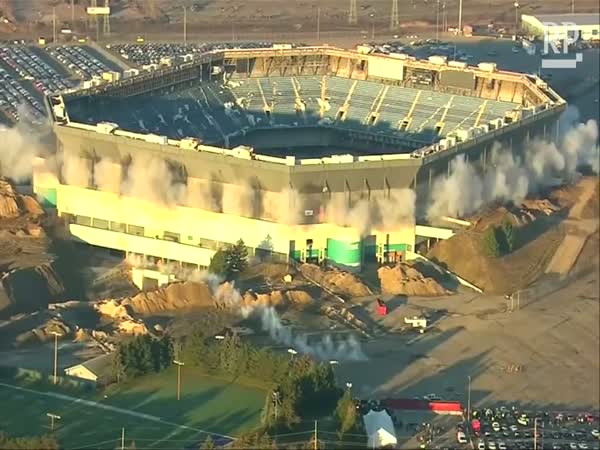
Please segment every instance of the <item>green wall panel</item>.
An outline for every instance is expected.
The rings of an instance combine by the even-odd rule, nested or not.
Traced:
[[[36,193],[43,207],[56,207],[57,203],[57,188],[38,188]]]
[[[328,258],[337,263],[349,266],[358,266],[361,262],[361,245],[360,241],[351,242],[339,241],[329,238],[327,240],[327,254]]]

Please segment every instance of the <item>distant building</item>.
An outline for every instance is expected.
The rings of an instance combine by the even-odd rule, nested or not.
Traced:
[[[112,379],[112,354],[104,354],[79,364],[69,367],[64,370],[66,375],[84,380],[90,381],[98,385],[107,385]]]
[[[564,40],[568,38],[576,38],[586,40],[596,40],[600,39],[600,14],[596,13],[591,13],[587,14],[563,14],[525,15],[521,15],[522,27],[527,33],[541,38],[545,35],[551,36],[555,40]]]

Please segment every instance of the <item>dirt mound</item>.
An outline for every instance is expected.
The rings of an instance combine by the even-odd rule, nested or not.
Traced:
[[[21,214],[17,201],[17,196],[14,191],[11,185],[5,181],[0,181],[0,219],[9,219],[17,217]]]
[[[364,283],[351,273],[332,268],[322,268],[316,265],[308,264],[304,264],[299,268],[304,276],[322,285],[336,294],[345,296],[356,297],[362,297],[372,295],[371,291]]]
[[[16,335],[15,342],[17,346],[22,346],[31,343],[47,342],[55,338],[53,333],[59,333],[58,339],[71,335],[72,329],[63,321],[57,317],[51,317],[48,321],[29,331]]]
[[[213,305],[214,301],[208,285],[204,283],[187,281],[189,282],[173,283],[164,288],[149,292],[143,292],[133,297],[122,302],[122,306],[128,306],[134,314],[143,315],[154,315],[160,313]]]
[[[4,314],[20,312],[29,312],[41,309],[46,308],[50,302],[58,298],[64,293],[65,289],[63,284],[53,268],[52,264],[42,264],[42,265],[13,270],[2,275],[0,282],[0,312]]]
[[[272,306],[274,307],[291,304],[299,306],[307,306],[313,303],[313,298],[306,291],[296,290],[292,290],[284,292],[276,290],[269,293],[257,294],[251,291],[247,291],[243,296],[241,305],[250,307],[267,306]]]
[[[428,258],[487,292],[504,294],[513,292],[530,284],[541,275],[562,240],[563,232],[558,225],[550,224],[540,224],[536,221],[527,226],[528,230],[519,229],[518,233],[523,234],[527,233],[532,237],[526,242],[520,243],[513,252],[505,256],[497,258],[491,258],[483,254],[482,247],[483,232],[468,230],[458,233],[448,240],[439,241],[427,255]]]
[[[452,293],[441,286],[437,281],[432,278],[427,278],[415,268],[401,262],[394,267],[384,266],[378,269],[378,274],[381,285],[382,293],[394,295],[421,296],[423,297],[448,295]]]
[[[30,196],[26,195],[21,195],[19,199],[19,204],[22,211],[23,212],[32,216],[33,217],[38,217],[44,215],[44,210],[36,199]]]

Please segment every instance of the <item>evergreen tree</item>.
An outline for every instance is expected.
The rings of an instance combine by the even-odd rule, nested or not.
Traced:
[[[505,219],[502,224],[502,229],[505,246],[503,250],[504,253],[509,253],[513,251],[515,243],[515,229],[509,219]]]
[[[231,278],[235,278],[247,268],[248,264],[248,252],[243,240],[239,239],[236,244],[225,251],[225,267],[227,276]]]
[[[336,416],[339,428],[339,436],[341,440],[343,435],[354,428],[357,424],[357,411],[356,404],[351,396],[351,392],[348,388],[339,400],[336,409]]]
[[[226,258],[226,254],[223,250],[218,250],[213,256],[210,261],[209,268],[208,268],[210,272],[217,275],[226,276],[227,274]]]
[[[485,254],[490,257],[498,257],[500,254],[500,249],[497,237],[497,233],[495,227],[489,227],[485,232],[482,241],[482,249]]]
[[[206,364],[205,356],[207,352],[206,337],[204,333],[204,328],[200,326],[195,326],[192,331],[185,339],[183,343],[180,357],[188,364],[196,366],[201,366]]]

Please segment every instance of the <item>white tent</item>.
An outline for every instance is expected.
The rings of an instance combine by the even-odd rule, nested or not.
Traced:
[[[368,448],[379,448],[389,446],[394,446],[397,444],[397,440],[393,423],[391,418],[386,411],[376,411],[370,410],[363,418],[366,432],[368,436]]]

